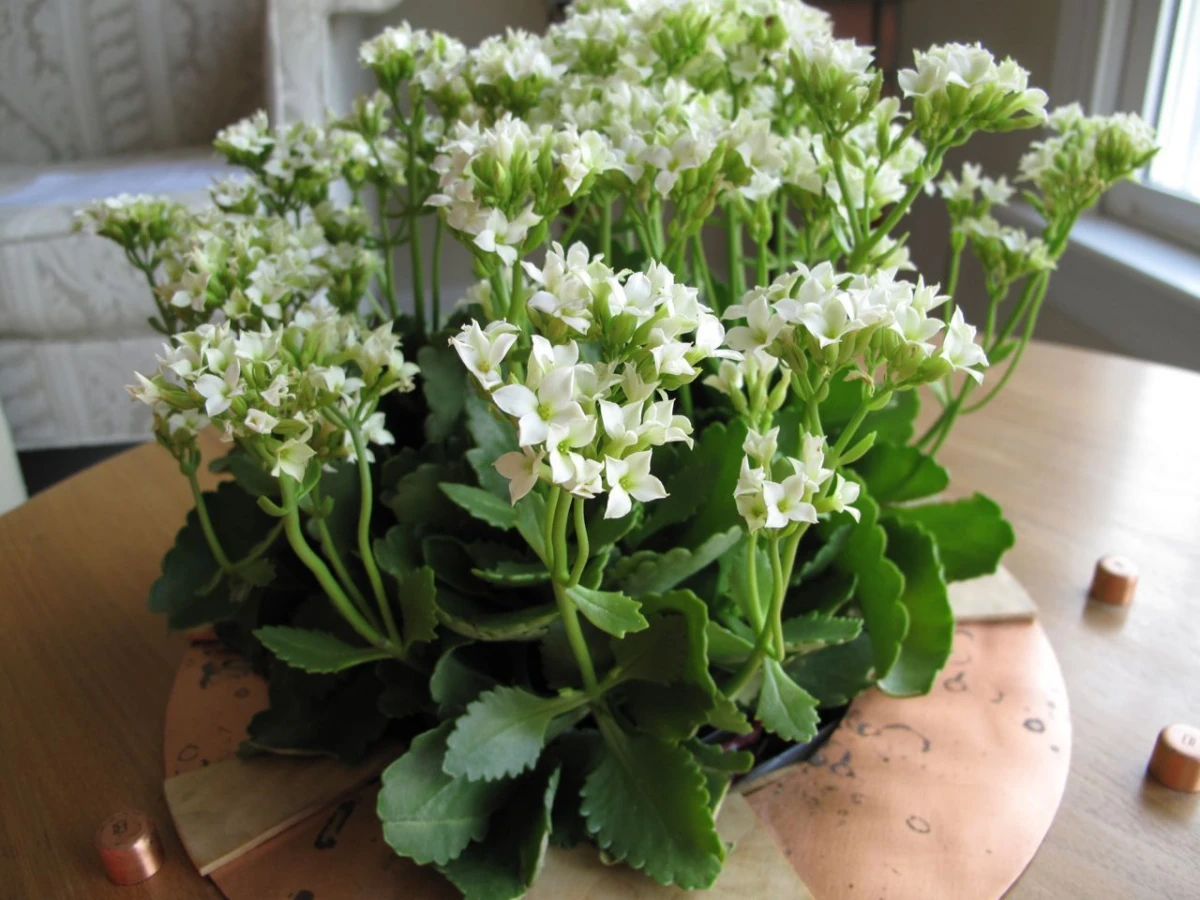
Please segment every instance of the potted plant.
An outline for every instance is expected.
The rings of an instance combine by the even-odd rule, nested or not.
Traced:
[[[384,772],[378,807],[384,836],[398,854],[439,868],[468,898],[519,897],[535,878],[547,844],[586,842],[663,883],[703,889],[717,878],[726,852],[713,821],[732,779],[756,762],[736,736],[769,734],[789,745],[813,740],[822,714],[871,686],[902,696],[927,692],[950,651],[953,624],[946,583],[993,571],[1014,535],[991,499],[937,500],[950,478],[935,456],[958,417],[985,406],[1019,362],[1073,224],[1111,185],[1141,168],[1155,151],[1153,132],[1134,116],[1087,117],[1075,106],[1051,114],[1019,65],[975,45],[935,46],[899,74],[899,96],[887,95],[868,49],[833,37],[824,14],[791,0],[715,3],[577,2],[543,37],[512,30],[469,50],[449,36],[398,26],[365,43],[360,54],[380,88],[333,122],[272,128],[261,114],[221,132],[215,146],[244,174],[214,187],[212,209],[194,213],[155,198],[114,198],[84,210],[82,224],[119,243],[153,288],[154,326],[169,338],[158,368],[130,390],[154,409],[154,436],[178,461],[196,500],[149,598],[174,629],[208,625],[269,675],[271,706],[252,721],[247,751],[361,756],[387,733],[408,738],[408,749]],[[1020,165],[1025,198],[1046,222],[1036,237],[992,217],[1014,190],[970,165],[945,175],[944,156],[977,134],[1046,126]],[[912,271],[903,220],[922,191],[940,194],[950,212],[950,266],[938,285]],[[954,303],[960,262],[969,247],[985,273],[990,309],[981,335]],[[441,295],[441,248],[447,236],[470,249],[478,282],[452,310]],[[198,434],[213,427],[231,447],[212,467],[230,476],[213,492],[200,491]],[[411,255],[411,291],[400,292],[392,261],[402,247]],[[918,393],[933,398],[941,413],[917,436]],[[431,247],[421,242],[427,217],[436,217]]]

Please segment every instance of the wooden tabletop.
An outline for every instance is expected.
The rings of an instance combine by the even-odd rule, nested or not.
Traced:
[[[1046,344],[1032,346],[1006,391],[984,411],[961,422],[940,457],[952,470],[956,495],[980,490],[998,499],[1015,525],[1019,541],[1005,562],[1033,594],[1064,669],[1075,732],[1071,773],[1062,807],[1041,850],[1009,896],[1020,898],[1182,898],[1200,896],[1200,795],[1173,794],[1143,776],[1159,728],[1173,722],[1200,723],[1200,375]],[[161,788],[163,710],[184,643],[144,608],[147,590],[190,504],[189,492],[166,453],[151,444],[123,454],[52,488],[0,519],[0,890],[0,900],[185,900],[220,897],[215,888],[195,875],[169,825]],[[160,873],[142,886],[115,888],[104,879],[91,845],[96,828],[109,814],[127,806],[148,811],[160,821],[168,861]],[[1089,605],[1084,598],[1096,558],[1109,551],[1135,560],[1143,573],[1135,602],[1127,609]]]

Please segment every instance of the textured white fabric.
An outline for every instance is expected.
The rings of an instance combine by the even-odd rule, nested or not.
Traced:
[[[163,343],[161,337],[151,336],[108,340],[52,341],[22,341],[0,340],[0,403],[8,416],[16,446],[21,449],[73,446],[145,440],[150,430],[150,408],[131,399],[123,389],[136,369],[151,370]]]
[[[0,162],[37,164],[207,144],[221,127],[261,107],[263,99],[263,0],[2,0],[0,8]]]

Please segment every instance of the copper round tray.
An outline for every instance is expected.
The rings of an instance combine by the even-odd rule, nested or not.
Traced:
[[[736,842],[719,882],[706,896],[917,898],[998,898],[1006,892],[1033,857],[1058,808],[1069,768],[1071,733],[1066,691],[1056,657],[1041,626],[1020,612],[1031,607],[1021,586],[1003,570],[996,576],[951,587],[965,610],[985,592],[992,597],[957,626],[952,657],[929,696],[897,700],[874,690],[858,697],[829,741],[810,759],[751,783],[722,810],[722,834]],[[271,758],[244,762],[234,756],[251,716],[266,705],[266,685],[240,658],[210,643],[195,643],[183,658],[167,707],[164,740],[165,791],[180,837],[201,874],[208,875],[230,900],[317,900],[457,897],[440,875],[396,857],[383,841],[375,815],[376,775],[401,749],[387,747],[355,769],[330,760]],[[621,867],[601,867],[590,850],[551,851],[546,871],[529,897],[683,897]]]

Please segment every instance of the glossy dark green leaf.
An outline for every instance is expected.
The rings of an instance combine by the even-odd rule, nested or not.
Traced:
[[[785,667],[792,679],[818,700],[821,707],[841,707],[873,684],[874,653],[869,636],[864,634],[845,644],[825,648],[809,654],[798,655],[787,661]]]
[[[609,580],[623,591],[635,596],[669,591],[716,560],[740,541],[743,532],[739,525],[711,536],[693,551],[683,547],[676,547],[665,552],[641,551],[620,559],[610,568]]]
[[[948,582],[973,578],[995,572],[1003,555],[1015,542],[1015,535],[1010,523],[1004,519],[1000,507],[990,498],[978,493],[970,498],[946,503],[931,503],[889,510],[889,516],[901,521],[918,523],[932,535]]]
[[[788,620],[783,623],[784,642],[789,653],[807,653],[824,647],[845,643],[858,637],[862,630],[862,619],[834,616],[818,612],[812,612],[802,616]]]
[[[901,697],[927,693],[950,656],[954,630],[954,618],[936,546],[930,534],[916,523],[893,520],[884,523],[889,539],[889,554],[905,574],[905,589],[901,599],[908,611],[910,626],[896,664],[879,685],[887,692]]]
[[[931,496],[944,490],[950,484],[948,471],[913,446],[904,446],[888,443],[880,443],[873,447],[853,468],[860,475],[874,499],[881,504],[897,503]]]
[[[544,564],[540,562],[522,562],[510,560],[502,560],[489,569],[472,568],[471,572],[475,577],[492,584],[505,587],[527,587],[549,582],[551,577]]]
[[[521,781],[512,800],[493,816],[485,841],[468,846],[462,853],[443,868],[444,873],[466,900],[517,900],[525,895],[543,867],[552,825],[552,813],[561,776],[560,768],[544,767]]]
[[[683,675],[687,652],[687,640],[686,623],[682,615],[655,616],[646,629],[611,642],[614,661],[619,666],[623,678],[666,684],[677,680]]]
[[[255,630],[254,634],[277,658],[296,668],[313,673],[333,673],[371,662],[389,658],[388,652],[372,647],[354,647],[327,632],[283,626],[265,626]]]
[[[803,743],[811,740],[816,735],[819,719],[817,712],[818,700],[790,678],[778,661],[768,657],[763,664],[763,681],[760,689],[756,714],[767,730],[787,740]]]
[[[553,603],[531,606],[516,610],[497,611],[467,597],[448,590],[438,590],[436,599],[438,621],[456,634],[480,641],[523,641],[534,640],[545,634],[551,623],[558,619],[558,607]]]
[[[471,649],[474,645],[468,643],[451,646],[439,658],[429,679],[429,691],[433,700],[439,705],[439,713],[445,718],[452,718],[465,711],[466,707],[481,694],[497,686],[497,680],[478,666],[472,664],[470,657]]]
[[[505,499],[501,499],[482,488],[462,484],[447,483],[440,485],[441,490],[454,502],[476,518],[496,528],[505,530],[515,527],[517,519],[517,514],[513,506]]]
[[[640,603],[620,591],[603,591],[586,588],[580,584],[567,589],[567,595],[583,615],[596,627],[609,634],[622,638],[626,633],[639,631],[648,627],[648,623],[640,610]]]
[[[464,410],[468,387],[466,382],[467,371],[453,350],[448,347],[429,344],[420,349],[417,358],[421,371],[421,386],[429,412],[425,424],[426,439],[434,442],[445,440],[453,431]]]

